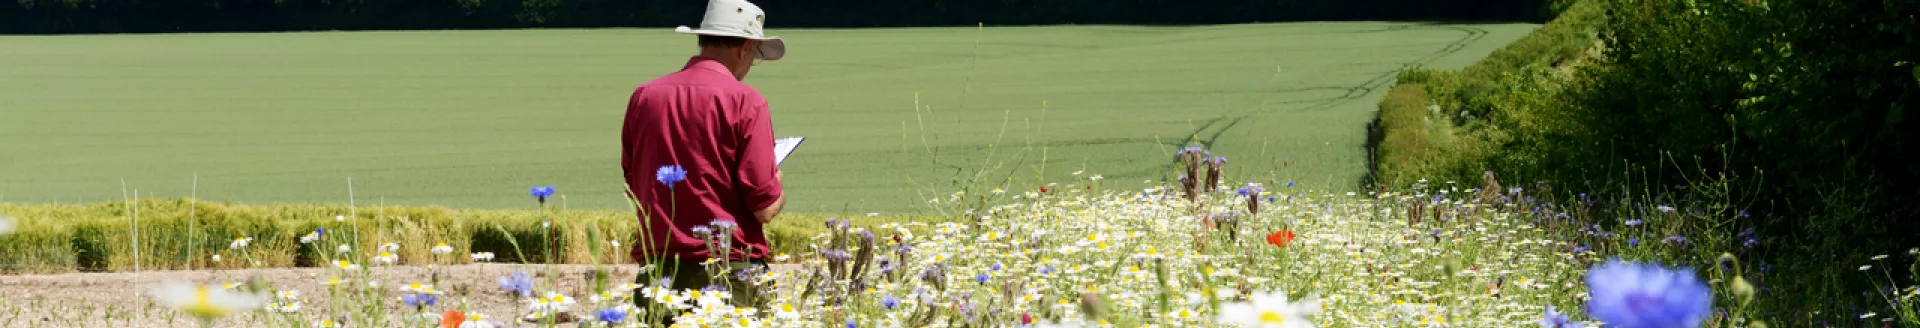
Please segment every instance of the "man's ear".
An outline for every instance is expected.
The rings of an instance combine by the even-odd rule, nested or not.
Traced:
[[[758,40],[747,39],[738,50],[737,56],[745,60],[750,62],[757,59],[757,55],[755,51],[758,45]]]

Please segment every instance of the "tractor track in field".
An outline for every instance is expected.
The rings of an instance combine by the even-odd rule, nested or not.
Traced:
[[[1321,110],[1360,99],[1377,91],[1395,80],[1400,71],[1421,67],[1437,59],[1457,53],[1468,45],[1480,40],[1488,33],[1485,29],[1469,26],[1413,24],[1407,24],[1373,30],[1361,31],[1354,33],[1375,33],[1395,31],[1416,28],[1432,28],[1459,31],[1465,34],[1437,50],[1410,61],[1402,63],[1399,69],[1383,72],[1359,84],[1345,89],[1345,93],[1335,97],[1320,100],[1304,107],[1291,111],[1298,112]],[[1246,119],[1270,112],[1265,107],[1271,103],[1263,100],[1259,106],[1243,109],[1235,113],[1206,120],[1183,139],[1175,142],[1186,143],[1197,142],[1210,150],[1223,134],[1233,128]],[[1170,172],[1180,163],[1169,158],[1161,172]]]

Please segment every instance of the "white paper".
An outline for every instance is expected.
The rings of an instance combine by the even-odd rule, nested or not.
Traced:
[[[776,165],[780,165],[804,139],[804,137],[787,137],[785,138],[780,138],[775,140],[774,148],[776,160]]]

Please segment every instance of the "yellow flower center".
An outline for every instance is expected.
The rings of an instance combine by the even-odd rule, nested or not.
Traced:
[[[1260,314],[1259,319],[1261,324],[1284,324],[1285,318],[1273,311],[1265,311]]]
[[[227,315],[229,311],[226,309],[220,308],[211,303],[210,298],[210,291],[204,287],[196,287],[193,301],[186,305],[181,310],[191,315],[205,319],[213,319],[223,317]]]

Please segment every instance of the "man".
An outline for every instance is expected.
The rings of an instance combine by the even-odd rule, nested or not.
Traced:
[[[786,49],[781,38],[763,36],[764,11],[746,0],[712,0],[698,30],[682,26],[676,32],[698,35],[699,55],[692,57],[681,70],[638,86],[630,98],[622,133],[622,165],[631,194],[640,202],[641,236],[629,254],[644,268],[635,283],[650,287],[658,277],[672,278],[671,289],[700,289],[718,285],[738,293],[742,289],[737,278],[714,282],[704,263],[711,258],[734,272],[763,264],[770,251],[763,230],[784,205],[780,172],[775,164],[773,135],[768,105],[762,95],[742,82],[757,60],[780,60]],[[684,180],[677,180],[674,167],[684,170]],[[636,304],[645,307],[647,300],[636,296]]]

